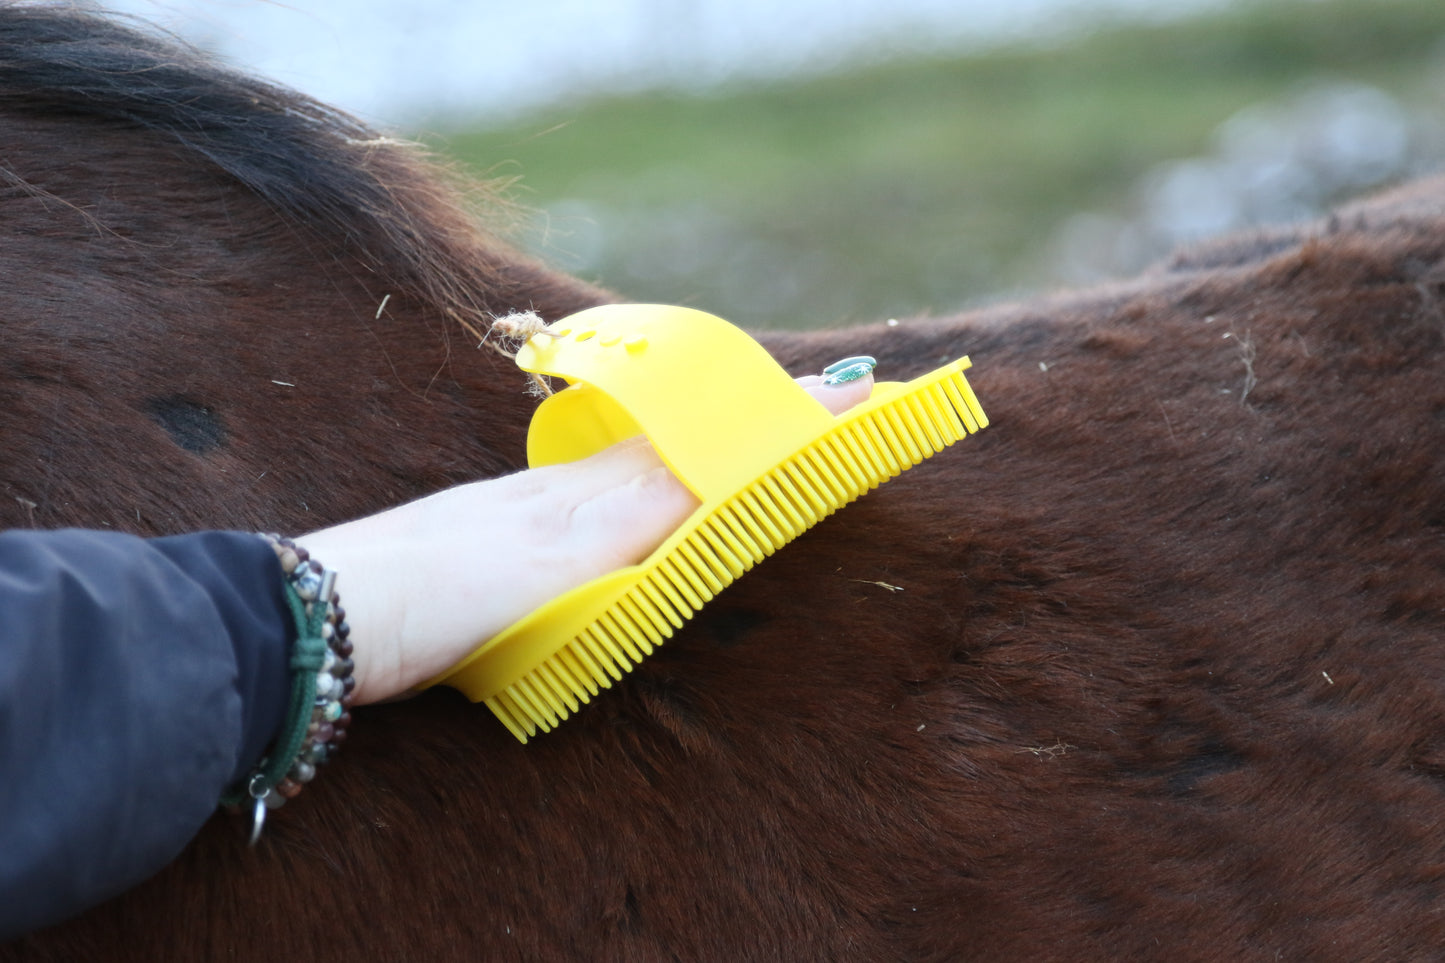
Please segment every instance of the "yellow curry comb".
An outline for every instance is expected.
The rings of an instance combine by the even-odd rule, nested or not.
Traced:
[[[868,400],[835,417],[782,370],[760,344],[726,321],[696,310],[658,305],[606,305],[559,320],[525,342],[515,358],[524,371],[564,378],[571,384],[540,404],[529,427],[528,460],[532,467],[581,459],[626,438],[645,434],[665,464],[701,501],[700,507],[643,562],[595,579],[536,610],[485,643],[431,684],[446,684],[487,705],[519,740],[551,729],[640,661],[721,590],[761,560],[840,507],[988,423],[963,373],[971,362],[963,357],[907,383],[877,383]]]

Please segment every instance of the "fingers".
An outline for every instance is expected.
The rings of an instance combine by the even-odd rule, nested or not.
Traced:
[[[619,443],[570,467],[579,485],[585,486],[587,493],[568,515],[575,534],[582,535],[592,548],[585,554],[604,570],[639,562],[653,551],[699,504],[697,498],[665,467],[651,445],[640,437]],[[873,387],[872,358],[844,360],[824,374],[798,378],[799,385],[836,416],[868,398]],[[828,375],[842,364],[847,374],[842,380]]]
[[[571,518],[574,533],[584,545],[582,556],[595,566],[598,574],[623,566],[639,563],[654,551],[701,503],[668,469],[660,464],[623,484],[604,490],[574,509]]]
[[[555,473],[567,484],[578,484],[592,491],[598,491],[618,486],[662,466],[662,461],[644,435],[639,435],[614,444],[595,454],[575,462],[551,466],[538,471]]]
[[[799,384],[826,407],[832,414],[837,415],[866,400],[870,396],[874,383],[871,372],[852,380],[831,384],[826,382],[823,376],[813,375],[797,379]]]

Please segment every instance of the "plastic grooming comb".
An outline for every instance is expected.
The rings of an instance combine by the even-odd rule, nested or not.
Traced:
[[[515,360],[525,371],[560,377],[571,384],[540,404],[529,427],[528,458],[531,467],[582,459],[628,437],[645,434],[667,466],[701,501],[700,507],[642,563],[602,576],[550,602],[491,639],[437,680],[485,704],[523,742],[539,730],[549,731],[650,653],[717,593],[761,560],[840,507],[988,422],[962,372],[971,364],[963,357],[908,383],[877,383],[869,399],[837,417],[828,412],[743,331],[716,317],[693,309],[654,305],[608,305],[587,310],[554,323],[524,343]]]

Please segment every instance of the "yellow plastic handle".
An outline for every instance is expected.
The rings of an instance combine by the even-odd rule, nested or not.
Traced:
[[[755,340],[725,320],[694,309],[657,305],[606,305],[578,313],[532,337],[517,354],[517,364],[527,371],[566,378],[572,385],[547,399],[534,414],[528,440],[528,460],[531,467],[578,460],[626,438],[645,433],[671,471],[704,502],[727,497],[755,481],[759,471],[793,454],[833,424],[833,416],[790,377]]]

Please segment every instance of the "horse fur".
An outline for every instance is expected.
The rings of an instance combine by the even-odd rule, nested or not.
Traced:
[[[0,949],[0,960],[147,959],[1025,960],[1423,960],[1445,942],[1445,372],[1445,182],[1435,180],[1345,208],[1326,220],[1190,250],[1135,280],[950,317],[762,339],[797,374],[864,350],[900,381],[964,353],[992,426],[821,523],[725,592],[632,674],[554,732],[522,747],[485,712],[449,690],[359,711],[346,753],[247,850],[236,818],[220,813],[175,863],[130,894]],[[308,531],[455,483],[519,468],[531,402],[501,358],[475,347],[458,322],[529,309],[551,319],[611,296],[531,263],[466,224],[445,185],[412,153],[290,93],[235,77],[165,42],[67,8],[0,3],[0,524],[85,525],[154,534],[207,526]],[[208,148],[174,95],[156,96],[144,121],[127,105],[137,78],[116,68],[115,51],[176,65],[179,90],[231,89],[199,128],[240,138],[232,152]],[[280,158],[243,137],[259,118],[296,121]],[[109,80],[67,99],[53,80],[62,66]]]

